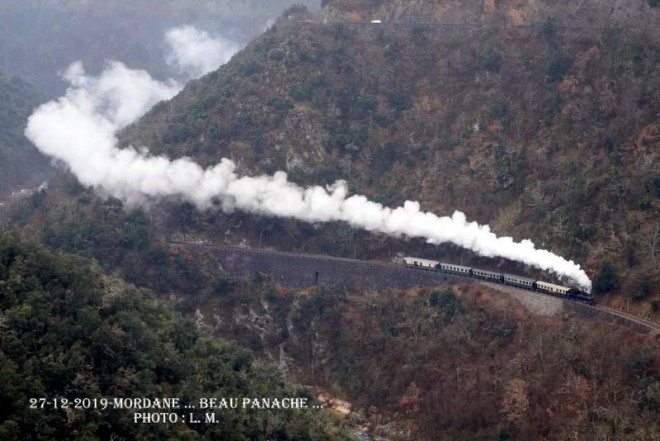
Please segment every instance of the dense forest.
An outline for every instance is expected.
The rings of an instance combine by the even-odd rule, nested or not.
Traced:
[[[371,432],[395,439],[463,440],[589,440],[622,439],[654,441],[660,432],[660,360],[655,339],[612,324],[593,323],[561,315],[543,316],[532,314],[500,292],[473,285],[443,286],[407,290],[374,290],[356,293],[338,286],[323,286],[302,291],[290,291],[263,279],[252,278],[250,288],[236,283],[219,294],[200,299],[209,327],[218,322],[227,323],[219,333],[229,333],[261,354],[286,352],[290,376],[309,384],[316,384],[353,403],[358,410],[351,418],[371,428]],[[250,317],[238,322],[233,317]]]
[[[104,275],[97,266],[76,256],[55,254],[43,248],[22,244],[12,235],[1,235],[0,244],[0,438],[4,440],[47,439],[130,439],[323,440],[349,439],[348,435],[317,410],[279,410],[265,411],[237,409],[223,410],[216,424],[135,424],[132,410],[104,409],[53,409],[52,404],[42,408],[32,398],[68,398],[73,406],[73,398],[178,397],[185,403],[195,403],[202,397],[304,397],[312,399],[308,392],[286,386],[278,372],[256,363],[250,351],[199,331],[193,324],[145,289],[137,289],[115,277]]]

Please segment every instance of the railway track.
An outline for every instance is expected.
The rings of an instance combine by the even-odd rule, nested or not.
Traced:
[[[287,256],[299,258],[320,259],[328,261],[341,262],[351,265],[368,263],[362,260],[316,254],[305,254],[249,248],[245,247],[226,245],[219,246],[214,244],[190,242],[178,240],[170,240],[169,243],[192,248],[199,248],[203,249],[233,251],[239,253],[246,253],[264,256],[271,256],[275,259],[281,258]],[[599,305],[592,306],[582,302],[575,302],[560,297],[538,292],[532,292],[512,286],[506,284],[507,288],[518,290],[523,294],[540,295],[552,298],[571,302],[581,307],[597,311],[612,318],[616,318],[618,322],[625,322],[636,325],[637,328],[643,328],[660,336],[660,323],[614,309]],[[478,279],[451,274],[452,277],[472,282],[481,283],[488,286],[492,282],[485,282]],[[393,263],[377,262],[367,262],[381,266],[389,266],[398,268],[400,266]],[[439,277],[445,275],[444,273],[436,273]],[[425,272],[432,273],[430,270]]]
[[[632,322],[649,329],[651,331],[656,333],[660,335],[660,323],[654,322],[650,320],[614,309],[602,306],[598,305],[591,307],[602,312],[610,315],[619,317],[627,321]]]
[[[364,262],[358,259],[355,259],[340,257],[318,254],[306,253],[298,253],[251,248],[247,247],[232,245],[218,245],[203,243],[188,242],[176,240],[170,240],[169,243],[179,245],[211,249],[219,249],[249,252],[255,254],[279,256],[297,256],[295,257],[307,256],[311,258],[316,258],[348,262],[346,263]],[[383,264],[383,262],[378,262],[379,264]]]

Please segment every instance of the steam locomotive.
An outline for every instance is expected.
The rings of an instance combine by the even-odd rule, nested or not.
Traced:
[[[406,267],[422,270],[433,271],[453,274],[521,288],[585,303],[594,306],[596,301],[587,293],[576,288],[567,287],[525,277],[509,274],[496,272],[449,263],[442,262],[414,257],[403,257]]]

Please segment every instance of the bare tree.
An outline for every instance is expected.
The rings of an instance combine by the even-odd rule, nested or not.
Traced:
[[[502,401],[502,406],[501,413],[510,421],[519,421],[524,417],[529,408],[529,400],[527,388],[527,383],[521,379],[515,378],[508,383],[505,390]]]

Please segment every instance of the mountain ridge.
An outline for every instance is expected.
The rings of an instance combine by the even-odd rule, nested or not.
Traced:
[[[551,19],[561,26],[593,28],[598,27],[606,27],[631,26],[651,29],[660,27],[660,6],[656,1],[636,0],[617,1],[581,0],[577,1],[565,0],[556,1],[538,0],[471,0],[467,1],[453,0],[434,1],[430,0],[416,0],[412,1],[364,0],[358,2],[341,0],[326,0],[322,2],[324,19],[334,19],[350,21],[364,21],[379,20],[383,22],[407,22],[411,23],[428,22],[463,24],[487,23],[493,21],[513,25],[532,25]]]

